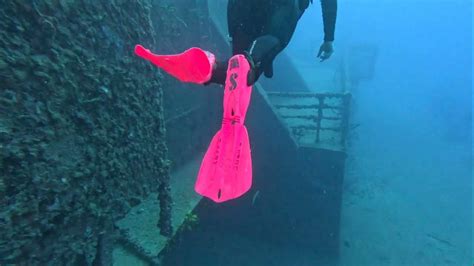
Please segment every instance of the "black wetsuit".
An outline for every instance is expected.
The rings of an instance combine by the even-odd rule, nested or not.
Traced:
[[[228,5],[228,26],[229,34],[232,39],[232,54],[258,54],[254,60],[261,61],[255,75],[254,81],[264,72],[267,77],[273,76],[272,63],[277,54],[281,52],[288,44],[295,30],[298,21],[312,0],[229,0]],[[337,11],[337,0],[321,0],[321,4],[323,16],[324,32],[324,41],[333,41]],[[225,74],[227,66],[226,62],[218,63],[216,71],[214,71],[212,81],[222,84],[225,82]],[[258,46],[259,51],[251,51],[253,42],[259,39],[268,39],[263,41],[264,44]],[[272,38],[274,41],[267,41]]]

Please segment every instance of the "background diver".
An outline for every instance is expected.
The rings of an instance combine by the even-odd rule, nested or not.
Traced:
[[[256,82],[262,73],[268,78],[273,77],[273,60],[288,44],[295,30],[297,23],[306,9],[313,0],[229,0],[227,11],[228,30],[231,41],[233,55],[244,54],[252,67],[248,77],[248,86]],[[135,51],[138,55],[150,61],[171,75],[185,82],[204,84],[215,83],[223,85],[225,83],[228,60],[216,60],[213,54],[207,51],[198,51],[197,48],[191,49],[179,55],[156,55],[138,44]],[[321,0],[322,13],[324,30],[324,41],[319,50],[317,57],[323,61],[329,58],[333,52],[333,45],[337,12],[337,0]]]

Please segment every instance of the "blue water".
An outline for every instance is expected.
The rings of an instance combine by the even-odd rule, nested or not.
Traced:
[[[336,52],[350,52],[349,47],[356,44],[369,44],[377,48],[378,54],[374,75],[371,80],[360,82],[353,90],[355,100],[352,122],[360,124],[350,141],[348,168],[345,182],[351,185],[351,189],[346,188],[341,237],[355,244],[343,248],[341,261],[346,265],[467,265],[473,262],[472,251],[472,110],[472,2],[467,1],[340,1],[335,46]],[[320,39],[319,8],[312,8],[303,17],[288,52],[296,55],[307,47],[307,35]],[[355,198],[350,194],[353,187],[381,187],[371,199],[355,199],[356,203],[350,204]],[[317,49],[318,42],[313,41],[313,50]]]

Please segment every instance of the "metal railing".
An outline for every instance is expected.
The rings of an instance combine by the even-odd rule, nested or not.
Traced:
[[[277,109],[280,115],[284,120],[295,119],[306,122],[302,124],[295,124],[287,123],[291,130],[294,136],[298,139],[309,131],[315,131],[314,143],[317,144],[321,142],[321,131],[331,131],[340,135],[340,144],[344,146],[347,134],[349,113],[349,106],[351,97],[351,93],[313,93],[281,92],[267,92],[272,99],[281,98],[281,101],[275,101],[274,107]],[[316,103],[294,103],[298,98],[307,100],[310,99],[316,99]],[[324,121],[331,121],[332,126],[324,126]],[[333,111],[331,115],[326,115],[325,110]]]

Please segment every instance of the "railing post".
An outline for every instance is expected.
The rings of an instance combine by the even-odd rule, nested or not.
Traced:
[[[316,123],[317,121],[316,130],[316,143],[319,143],[320,139],[321,121],[323,117],[324,98],[324,95],[319,95],[317,96],[318,100],[318,113]]]

